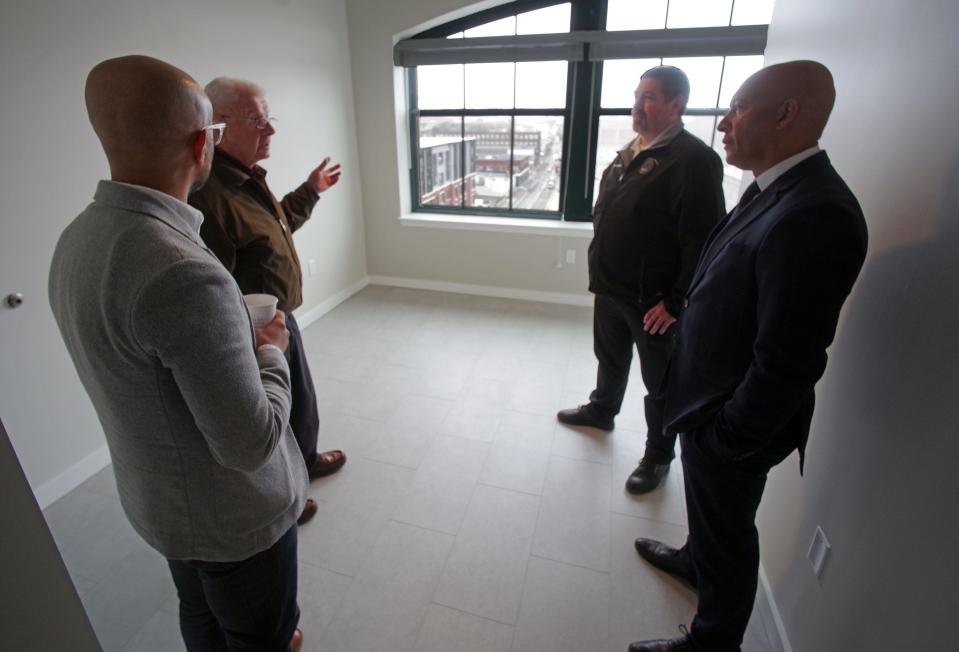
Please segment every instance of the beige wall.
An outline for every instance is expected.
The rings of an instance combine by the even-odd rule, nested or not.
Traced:
[[[959,521],[956,517],[959,481],[955,466],[959,453],[959,254],[959,127],[956,100],[959,94],[958,4],[953,0],[854,2],[839,3],[828,0],[777,0],[767,48],[767,63],[804,57],[821,60],[834,71],[838,92],[837,106],[821,143],[862,204],[870,228],[870,253],[859,282],[845,308],[826,376],[820,384],[804,479],[799,477],[795,460],[790,460],[772,473],[759,518],[764,566],[794,652],[948,649],[955,646],[951,626],[959,596]],[[834,547],[822,580],[815,579],[805,556],[817,523]]]
[[[98,60],[133,52],[158,56],[188,71],[202,83],[219,74],[248,77],[265,85],[272,112],[280,118],[269,167],[271,185],[279,194],[300,183],[327,152],[335,155],[344,164],[344,180],[322,198],[314,219],[296,237],[303,263],[315,258],[320,270],[305,280],[305,312],[366,277],[364,240],[344,2],[340,0],[204,1],[105,0],[101,1],[39,0],[32,2],[5,2],[0,27],[0,85],[3,89],[0,128],[0,197],[2,232],[0,239],[0,297],[17,289],[26,295],[26,304],[16,311],[0,307],[0,413],[31,484],[44,503],[104,461],[102,432],[60,340],[46,301],[46,277],[54,243],[65,225],[90,201],[96,182],[108,174],[105,159],[88,124],[82,100],[85,75]]]
[[[574,294],[587,298],[586,249],[588,238],[486,232],[402,226],[398,219],[401,213],[401,193],[408,192],[408,155],[397,151],[397,133],[406,138],[406,121],[394,119],[394,106],[403,104],[403,77],[394,70],[391,49],[396,36],[418,32],[426,22],[436,24],[452,17],[449,12],[468,13],[496,3],[465,0],[406,0],[386,3],[379,0],[350,0],[348,10],[358,134],[366,220],[368,272],[373,275],[517,289],[529,291]],[[576,250],[576,264],[559,267],[568,249]]]

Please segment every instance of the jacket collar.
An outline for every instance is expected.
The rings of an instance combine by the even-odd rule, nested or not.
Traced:
[[[781,195],[788,191],[803,178],[829,167],[830,163],[827,155],[824,151],[820,152],[800,162],[773,181],[771,185],[756,196],[751,203],[744,207],[730,224],[731,212],[718,224],[708,238],[688,290],[687,295],[695,288],[709,265],[732,239],[777,203]]]
[[[213,167],[218,179],[225,183],[240,186],[251,180],[266,186],[266,170],[258,165],[248,167],[234,157],[220,149],[216,149],[213,161]]]
[[[633,148],[639,137],[638,135],[617,153],[619,157],[622,161],[625,168],[632,160],[647,152],[667,148],[678,135],[684,131],[684,124],[681,119],[664,129],[646,148],[638,151]]]
[[[94,195],[94,203],[143,214],[161,221],[198,243],[203,244],[198,233],[203,220],[202,212],[171,196],[151,188],[108,180],[100,180]]]

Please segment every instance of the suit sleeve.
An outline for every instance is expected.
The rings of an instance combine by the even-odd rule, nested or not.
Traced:
[[[235,282],[215,261],[184,260],[172,265],[143,289],[137,299],[132,313],[134,333],[141,347],[159,360],[172,374],[177,388],[216,461],[226,468],[253,472],[268,461],[287,429],[291,404],[289,370],[283,354],[269,346],[255,352],[250,324]]]
[[[827,348],[833,340],[841,308],[857,277],[865,257],[865,236],[854,216],[837,208],[823,206],[787,216],[774,227],[760,246],[756,260],[758,333],[753,346],[753,359],[743,380],[720,411],[714,424],[718,438],[733,457],[745,456],[761,448],[792,419],[803,402],[809,399],[826,366]]]
[[[678,317],[682,309],[683,298],[693,277],[704,243],[712,230],[725,214],[725,204],[722,187],[723,171],[721,161],[716,153],[709,149],[690,158],[685,167],[682,183],[677,232],[680,257],[680,270],[669,293],[664,299],[665,306],[671,315]]]
[[[290,228],[294,232],[300,228],[310,217],[315,206],[319,199],[319,195],[304,182],[296,189],[286,195],[280,203],[287,217]]]

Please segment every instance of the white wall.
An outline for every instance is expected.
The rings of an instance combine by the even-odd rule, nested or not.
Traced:
[[[589,240],[584,238],[510,233],[498,233],[402,226],[398,219],[401,212],[401,194],[408,187],[407,156],[397,152],[397,133],[406,134],[406,122],[394,118],[398,87],[402,91],[403,78],[393,70],[392,51],[395,36],[416,33],[427,22],[438,25],[440,17],[455,11],[462,15],[499,3],[470,0],[405,0],[385,3],[380,0],[349,0],[348,11],[360,158],[366,215],[367,255],[369,275],[516,289],[587,297],[586,248]],[[576,249],[576,264],[557,267],[568,249]]]
[[[312,258],[319,264],[318,275],[306,277],[304,313],[366,278],[364,240],[344,0],[204,1],[104,0],[100,1],[38,0],[4,3],[0,32],[0,85],[3,89],[0,125],[0,224],[0,297],[19,289],[27,299],[19,310],[0,309],[0,411],[25,472],[43,504],[106,461],[103,435],[57,333],[46,299],[47,272],[55,240],[66,224],[91,200],[96,181],[108,175],[105,159],[88,123],[83,102],[83,85],[88,70],[101,59],[132,53],[150,54],[183,68],[202,83],[220,74],[246,77],[264,84],[272,111],[280,120],[268,166],[271,186],[280,194],[300,183],[327,152],[343,163],[344,175],[339,185],[324,195],[313,218],[295,237],[304,265]]]
[[[799,477],[795,460],[787,461],[772,474],[760,513],[763,564],[795,652],[954,649],[953,613],[959,602],[959,518],[955,517],[959,488],[959,400],[959,207],[959,76],[958,5],[954,0],[843,2],[828,0],[777,0],[767,48],[767,63],[804,57],[818,59],[833,69],[839,98],[822,144],[862,204],[870,228],[870,254],[859,281],[845,309],[826,376],[820,384],[804,479]],[[834,550],[822,580],[815,580],[805,556],[816,524],[821,524]]]

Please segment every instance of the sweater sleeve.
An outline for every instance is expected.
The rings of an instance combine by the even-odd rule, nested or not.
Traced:
[[[168,267],[142,289],[132,309],[133,329],[140,346],[171,372],[175,383],[213,457],[224,467],[244,471],[257,470],[270,458],[288,426],[291,400],[289,370],[282,352],[267,347],[255,352],[251,327],[238,287],[226,271],[212,259],[208,260],[182,260]]]

